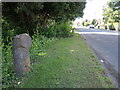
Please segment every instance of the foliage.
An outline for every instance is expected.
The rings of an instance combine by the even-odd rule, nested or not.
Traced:
[[[33,3],[27,2],[4,2],[2,3],[3,11],[2,9],[3,13],[2,12],[3,16],[7,18],[7,20],[13,21],[16,26],[20,26],[22,28],[26,28],[23,30],[27,30],[25,32],[29,31],[30,35],[34,33],[34,29],[38,23],[39,23],[42,28],[47,26],[50,20],[57,22],[64,21],[68,21],[68,19],[73,20],[75,17],[80,16],[82,17],[83,15],[83,10],[85,7],[85,3],[87,2],[31,2]]]
[[[24,29],[20,27],[15,25],[13,22],[6,20],[6,18],[4,17],[2,17],[2,38],[3,40],[2,41],[6,44],[8,44],[12,37],[17,34],[26,33],[28,32],[24,32],[26,31]]]
[[[117,22],[118,23],[120,19],[119,14],[120,5],[120,1],[112,0],[109,2],[108,1],[106,8],[102,9],[104,10],[103,16],[103,20],[105,24],[111,23],[110,24],[110,28],[112,26],[113,28],[112,24],[113,26],[113,23]]]
[[[46,28],[45,29],[45,30],[41,32],[43,36],[44,35],[48,37],[67,37],[71,35],[70,29],[71,31],[72,29],[72,28],[68,22],[62,22],[60,23],[56,23]],[[40,31],[41,31],[41,30],[40,29]]]
[[[110,24],[109,27],[110,30],[115,30],[115,28],[113,24]]]
[[[10,42],[11,41],[6,41],[10,43],[8,45],[5,45],[3,42],[2,46],[3,50],[2,48],[2,87],[5,88],[11,87],[13,84],[12,85],[13,81],[14,80],[15,80],[14,72],[13,67],[14,69],[13,65],[14,67],[13,62],[12,48],[12,41]]]
[[[95,19],[93,19],[91,24],[97,26],[98,24],[97,20]]]
[[[90,21],[86,19],[86,21],[85,19],[82,23],[83,26],[88,26],[92,23]]]

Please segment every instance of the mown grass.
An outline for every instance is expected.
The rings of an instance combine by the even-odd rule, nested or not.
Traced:
[[[57,40],[52,43],[48,45],[44,46],[43,50],[42,50],[38,53],[33,55],[32,58],[36,61],[32,64],[31,68],[31,72],[30,72],[21,80],[19,85],[17,85],[17,87],[22,88],[111,88],[115,87],[112,84],[110,79],[106,76],[104,75],[105,71],[101,66],[101,65],[96,59],[93,54],[80,36],[73,36],[75,37],[71,37]],[[32,48],[34,48],[33,46]]]

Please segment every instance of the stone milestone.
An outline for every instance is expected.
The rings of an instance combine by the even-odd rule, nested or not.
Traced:
[[[29,66],[30,68],[30,62],[29,49],[32,43],[31,38],[28,34],[24,33],[25,34],[16,35],[13,40],[13,50],[14,64],[14,69],[17,76],[21,76],[24,72],[26,72],[30,70]]]

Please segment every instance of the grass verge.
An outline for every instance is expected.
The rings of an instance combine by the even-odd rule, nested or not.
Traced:
[[[32,69],[30,73],[29,73],[24,77],[22,81],[18,81],[21,83],[16,87],[23,88],[114,88],[114,86],[112,84],[110,79],[106,76],[104,75],[105,71],[101,66],[101,65],[96,59],[93,54],[80,36],[76,36],[68,38],[60,39],[49,45],[44,48],[44,52],[40,52],[40,53],[36,55],[40,58],[37,58],[37,62],[36,62],[32,65]]]

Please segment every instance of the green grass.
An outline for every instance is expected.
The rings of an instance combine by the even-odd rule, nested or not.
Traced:
[[[76,36],[74,37],[73,37],[61,39],[58,40],[53,43],[52,43],[44,48],[44,52],[39,54],[35,54],[40,58],[37,58],[37,61],[30,67],[32,68],[31,72],[26,75],[20,82],[22,83],[16,87],[23,88],[99,88],[97,87],[103,88],[107,88],[114,87],[111,82],[111,81],[108,77],[104,75],[105,71],[101,66],[102,65],[98,62],[93,54],[80,36]]]
[[[2,34],[1,36],[2,32],[2,28],[0,26],[0,90],[1,90],[2,80],[2,58],[1,60],[2,56],[2,48],[1,43],[2,39],[1,41],[2,37],[1,39]]]
[[[1,69],[2,65],[0,61],[0,90],[1,90],[1,86],[2,88],[1,84],[2,86],[2,67]]]

